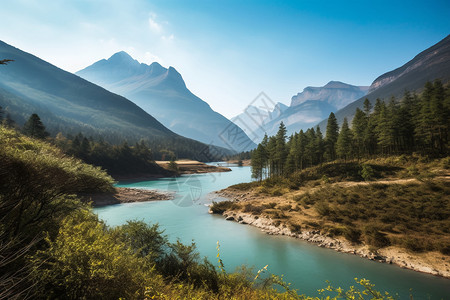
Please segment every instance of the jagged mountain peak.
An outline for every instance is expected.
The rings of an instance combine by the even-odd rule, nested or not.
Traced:
[[[119,51],[111,56],[111,57],[107,60],[112,62],[119,61],[129,61],[133,62],[135,61],[127,52],[123,51]]]
[[[123,50],[114,54],[109,59],[103,59],[75,73],[88,80],[96,83],[106,88],[111,88],[111,85],[124,83],[133,85],[135,89],[139,86],[142,88],[163,84],[167,89],[167,85],[177,88],[185,89],[186,86],[180,73],[173,67],[166,68],[157,62],[154,62],[149,65],[142,63],[132,57]]]
[[[354,87],[354,86],[338,81],[330,81],[323,87],[326,88],[350,88]]]
[[[212,110],[207,103],[189,91],[180,73],[172,66],[166,68],[155,62],[149,65],[139,62],[123,52],[118,52],[109,59],[98,62],[76,73],[78,75],[105,88],[128,98],[154,116],[166,126],[178,134],[207,143],[210,143],[238,151],[247,151],[255,146],[243,131],[223,116]],[[234,128],[241,139],[233,137],[224,137],[230,128]]]
[[[295,95],[291,98],[291,107],[297,106],[310,100],[315,101],[321,101],[326,102],[333,106],[337,109],[339,109],[362,96],[367,92],[367,87],[356,86],[348,84],[338,81],[329,81],[325,86],[321,87],[315,87],[309,86],[305,88],[302,92]]]

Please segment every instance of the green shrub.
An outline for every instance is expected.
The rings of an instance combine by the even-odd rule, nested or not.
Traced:
[[[333,237],[334,236],[340,236],[344,235],[344,233],[345,229],[341,227],[332,227],[328,230],[328,234]]]
[[[414,252],[422,252],[426,249],[425,248],[423,244],[422,241],[417,238],[410,237],[406,237],[403,241],[403,245],[405,248],[410,250]]]
[[[347,226],[343,231],[344,231],[344,237],[349,241],[355,243],[360,243],[361,233],[361,231],[355,228]]]
[[[301,232],[301,225],[299,224],[294,223],[290,223],[289,227],[292,232],[295,233],[300,234]]]
[[[253,215],[259,215],[264,211],[264,207],[262,206],[253,205],[249,203],[247,204],[245,204],[244,207],[243,212],[247,212],[252,214]]]
[[[447,170],[450,169],[450,157],[445,157],[447,158],[442,159],[441,164],[443,168]]]
[[[237,209],[239,206],[239,205],[232,201],[221,201],[219,202],[213,202],[211,206],[210,205],[210,209],[213,214],[221,214],[226,211],[229,210]]]
[[[263,204],[262,206],[267,209],[273,209],[275,208],[277,204],[274,202],[269,202],[271,203]]]
[[[123,242],[119,241],[106,231],[104,225],[93,216],[88,213],[80,213],[73,217],[68,217],[62,222],[60,231],[55,240],[45,239],[48,245],[46,249],[38,251],[30,259],[32,266],[32,277],[36,285],[37,292],[41,295],[52,298],[89,299],[96,298],[101,299],[134,298],[139,295],[144,296],[145,286],[162,286],[163,282],[161,277],[154,273],[145,260],[134,255]]]
[[[280,206],[279,209],[283,211],[287,211],[291,210],[292,206],[289,204],[285,204],[287,205]]]
[[[385,247],[389,245],[390,245],[390,241],[388,237],[384,233],[380,232],[378,228],[375,226],[366,226],[364,229],[364,236],[365,242],[369,245],[379,248]]]
[[[250,182],[248,183],[241,183],[230,186],[229,188],[237,190],[244,191],[248,190],[258,185],[258,182]]]
[[[440,244],[439,250],[442,254],[446,255],[450,255],[450,244],[442,244],[441,246]]]
[[[271,192],[272,197],[273,196],[281,196],[283,195],[283,191],[279,188],[277,188],[275,189]]]
[[[360,174],[362,178],[366,181],[369,181],[373,179],[375,174],[375,173],[371,166],[366,164],[363,164],[361,170]]]
[[[327,202],[323,201],[320,201],[316,203],[314,207],[317,212],[322,216],[326,216],[330,215],[331,210]]]

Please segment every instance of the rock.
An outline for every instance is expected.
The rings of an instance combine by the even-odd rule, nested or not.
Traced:
[[[227,216],[225,220],[230,221],[234,221],[235,220],[233,216]]]

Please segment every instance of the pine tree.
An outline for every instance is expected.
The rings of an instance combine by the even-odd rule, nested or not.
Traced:
[[[322,132],[321,131],[319,126],[317,126],[316,131],[316,143],[315,141],[316,147],[316,153],[317,163],[322,164],[324,158],[325,146],[325,145]]]
[[[338,138],[339,132],[339,128],[336,117],[335,116],[333,112],[331,112],[328,119],[326,131],[325,142],[325,151],[327,159],[331,161],[336,159],[336,143]]]
[[[283,122],[281,122],[279,128],[279,129],[276,135],[276,149],[275,160],[276,170],[276,175],[281,175],[285,172],[283,171],[287,155],[286,146],[286,133],[287,131],[285,126]]]
[[[9,113],[7,113],[5,118],[2,121],[2,126],[6,127],[7,128],[12,128],[16,127],[16,124]]]
[[[268,147],[268,143],[269,139],[266,133],[265,133],[264,137],[261,143],[262,149],[264,151],[260,152],[263,154],[261,156],[263,169],[262,170],[262,174],[263,178],[267,178],[269,175],[269,164]]]
[[[352,121],[352,130],[355,143],[355,150],[357,158],[360,159],[363,154],[364,154],[365,150],[365,137],[366,129],[368,125],[368,121],[366,115],[363,111],[358,108],[357,107],[355,115]]]
[[[296,156],[298,143],[297,145],[297,135],[292,135],[289,142],[287,145],[289,150],[289,152],[286,159],[285,168],[284,166],[285,174],[287,175],[291,174],[297,170]]]
[[[433,139],[432,144],[434,149],[439,153],[444,153],[444,141],[447,134],[446,132],[446,128],[448,125],[449,120],[446,118],[446,113],[444,109],[445,94],[445,90],[440,80],[435,80],[433,87],[433,92],[430,104],[431,122],[430,126],[431,128]]]
[[[418,114],[417,119],[415,130],[415,134],[416,140],[419,144],[422,151],[423,152],[431,150],[431,146],[433,138],[433,133],[431,127],[432,122],[431,103],[434,91],[434,85],[430,82],[426,82],[424,90],[420,98],[419,105],[420,110]]]
[[[367,118],[369,116],[372,108],[372,105],[369,99],[367,98],[366,97],[363,104],[364,110],[364,112]]]
[[[394,145],[394,141],[393,139],[394,135],[392,125],[392,117],[388,108],[383,101],[380,107],[380,111],[377,119],[378,119],[376,130],[378,144],[380,148],[382,154],[387,154],[387,155],[391,154]]]
[[[395,97],[392,96],[387,107],[388,109],[388,119],[390,138],[390,144],[391,142],[390,150],[390,154],[398,153],[399,151],[400,143],[401,145],[400,133],[402,125],[399,119],[400,115],[399,111],[399,107],[397,104]]]
[[[306,141],[306,137],[303,131],[304,130],[300,130],[299,134],[298,132],[297,143],[296,152],[295,156],[297,164],[297,169],[302,170],[305,168],[305,151]]]
[[[24,125],[23,129],[23,133],[31,137],[42,139],[46,138],[49,134],[46,132],[45,127],[37,114],[33,113],[28,120]]]
[[[262,181],[264,179],[265,175],[265,170],[267,158],[266,150],[264,144],[265,143],[259,143],[257,147],[252,153],[251,158],[252,178],[254,178],[258,180],[258,181]]]
[[[267,145],[268,165],[268,171],[269,177],[271,177],[278,174],[278,171],[276,167],[277,159],[276,161],[277,145],[277,141],[275,137],[276,136],[271,136],[268,140]]]
[[[345,117],[338,137],[338,139],[336,145],[336,151],[338,156],[346,160],[352,157],[352,133],[348,125],[347,117],[346,119]]]
[[[397,121],[399,125],[400,125],[398,129],[400,151],[409,153],[412,152],[414,148],[414,122],[415,118],[414,114],[417,112],[417,107],[413,97],[407,90],[404,94],[398,113]]]
[[[305,134],[307,143],[306,141],[304,155],[307,166],[313,166],[316,162],[316,134],[314,128],[311,128],[307,130]]]

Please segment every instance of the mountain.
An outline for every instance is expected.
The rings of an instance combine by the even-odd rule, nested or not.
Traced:
[[[0,57],[15,60],[5,66],[0,66],[0,106],[7,109],[15,121],[22,125],[32,113],[37,113],[52,134],[62,131],[66,134],[76,134],[80,132],[87,136],[100,137],[114,143],[126,140],[133,142],[143,139],[148,141],[154,151],[165,148],[175,151],[182,157],[193,157],[203,151],[207,146],[199,142],[177,135],[131,101],[59,68],[32,55],[0,41]]]
[[[334,112],[366,94],[369,87],[361,86],[355,86],[337,81],[331,81],[322,87],[307,87],[301,92],[291,98],[291,103],[289,107],[284,106],[282,109],[277,109],[278,114],[269,114],[264,120],[263,124],[259,127],[255,136],[260,137],[266,133],[273,136],[277,131],[280,123],[283,122],[286,126],[288,134],[309,128],[313,126],[318,122],[328,116],[330,112]]]
[[[366,94],[369,88],[365,86],[355,86],[347,84],[337,81],[331,81],[322,87],[309,87],[305,88],[302,92],[292,97],[290,106],[292,107],[300,105],[305,102],[310,100],[317,101],[325,102],[338,109],[342,108],[350,103],[354,100]]]
[[[165,68],[156,62],[149,65],[139,62],[123,51],[113,55],[108,59],[103,59],[84,69],[77,72],[76,74],[109,90],[128,98],[152,115],[171,130],[181,135],[207,143],[229,148],[238,151],[244,151],[252,149],[256,146],[240,128],[220,114],[212,110],[208,104],[189,91],[182,77],[173,67]]]
[[[273,119],[277,118],[289,107],[284,104],[279,102],[272,108],[260,107],[253,105],[249,105],[244,111],[244,112],[232,118],[230,120],[243,129],[246,134],[256,143],[260,142],[262,138],[261,133],[261,128],[264,128],[268,122]]]
[[[427,81],[433,81],[439,78],[444,84],[450,82],[450,35],[449,35],[436,44],[420,53],[411,60],[402,66],[392,71],[385,73],[374,80],[369,89],[369,93],[365,96],[360,98],[354,102],[341,109],[335,113],[340,125],[346,116],[350,122],[354,115],[356,108],[362,108],[366,97],[374,104],[377,98],[387,101],[393,96],[398,99],[402,97],[405,91],[416,92],[420,92]],[[318,124],[322,129],[326,128],[327,119],[324,120]]]

